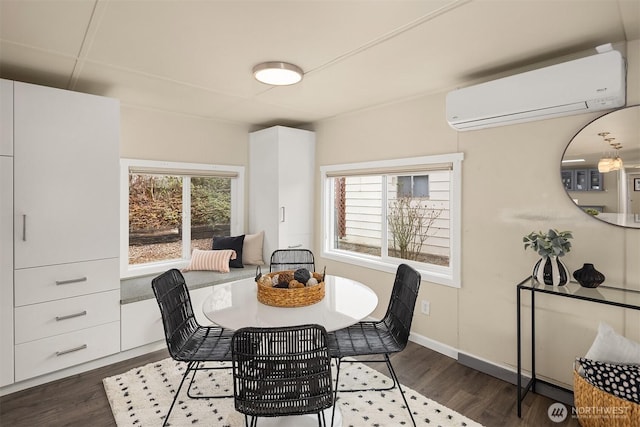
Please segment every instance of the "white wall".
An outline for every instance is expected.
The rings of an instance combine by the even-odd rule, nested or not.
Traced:
[[[142,109],[122,104],[121,109],[121,157],[151,160],[163,160],[179,162],[205,163],[235,165],[246,165],[248,157],[248,138],[249,127],[233,123]]]
[[[516,366],[516,284],[530,274],[538,255],[523,250],[522,237],[534,230],[553,228],[574,231],[573,250],[563,258],[571,272],[590,261],[606,275],[609,286],[625,284],[640,290],[640,230],[629,230],[603,223],[580,212],[567,195],[560,181],[561,158],[566,146],[577,130],[603,113],[592,113],[475,131],[457,133],[447,126],[445,119],[445,93],[440,93],[317,123],[317,166],[353,162],[457,152],[464,152],[462,194],[462,285],[459,289],[423,282],[419,298],[431,301],[431,316],[416,314],[412,328],[414,332],[502,366]],[[537,369],[539,374],[568,386],[572,384],[571,369],[573,358],[585,354],[594,338],[600,319],[609,322],[619,332],[640,342],[640,315],[636,312],[543,295],[537,298]],[[393,280],[392,275],[319,258],[316,263],[327,267],[327,271],[355,278],[369,284],[379,294],[379,306],[374,314],[379,317],[384,313]],[[628,105],[640,103],[640,89],[634,76],[640,75],[640,40],[627,45],[629,66]],[[316,237],[321,233],[320,218],[316,218]],[[320,253],[320,240],[316,239],[315,253]]]

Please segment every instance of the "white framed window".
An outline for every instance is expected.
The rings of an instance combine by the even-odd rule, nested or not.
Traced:
[[[323,210],[322,215],[322,257],[389,272],[395,272],[399,264],[406,263],[417,269],[424,280],[454,287],[460,287],[461,219],[461,175],[462,153],[357,163],[322,166],[321,170]]]
[[[184,268],[188,263],[193,249],[211,249],[213,235],[237,235],[242,233],[244,213],[244,167],[130,159],[121,159],[120,244],[121,278],[161,272],[171,268]]]
[[[409,175],[405,176],[397,176],[397,193],[398,197],[429,197],[429,175]]]

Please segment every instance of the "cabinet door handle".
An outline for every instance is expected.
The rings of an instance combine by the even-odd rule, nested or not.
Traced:
[[[68,315],[61,316],[57,316],[55,317],[56,321],[60,321],[77,317],[79,317],[87,315],[87,311],[85,309],[84,311]]]
[[[290,249],[302,247],[302,244],[298,244],[296,245],[290,245],[286,247],[289,249]]]
[[[67,280],[55,281],[56,286],[57,285],[63,285],[87,281],[87,277],[80,277],[82,278],[72,279]]]
[[[284,206],[280,208],[281,210],[281,218],[280,222],[285,222],[285,208]]]
[[[82,350],[87,348],[87,344],[85,344],[69,349],[60,351],[56,351],[55,354],[56,356],[60,356],[74,352]]]
[[[27,215],[25,214],[22,215],[23,219],[22,236],[22,241],[26,241],[26,223]]]

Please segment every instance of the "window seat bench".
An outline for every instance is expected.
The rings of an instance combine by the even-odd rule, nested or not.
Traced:
[[[152,279],[160,274],[153,274],[138,277],[121,279],[121,299],[120,303],[121,315],[121,351],[128,350],[164,340],[164,331],[160,311],[151,286]],[[242,268],[232,268],[229,273],[222,273],[210,271],[189,271],[183,273],[190,293],[194,314],[200,324],[207,325],[212,324],[204,315],[202,308],[203,302],[210,293],[210,287],[217,285],[255,276],[256,266],[249,265]]]
[[[190,291],[197,289],[251,277],[255,277],[256,270],[256,266],[248,265],[243,268],[232,268],[229,273],[224,273],[212,271],[191,271],[183,272],[187,286]],[[121,279],[121,296],[120,303],[123,305],[148,299],[155,299],[151,285],[153,278],[157,277],[160,273],[142,276]]]

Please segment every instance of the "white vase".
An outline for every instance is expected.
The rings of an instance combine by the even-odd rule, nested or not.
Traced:
[[[533,271],[533,277],[540,283],[553,286],[562,286],[566,284],[569,277],[567,267],[555,256],[548,257],[542,257],[535,265]]]

